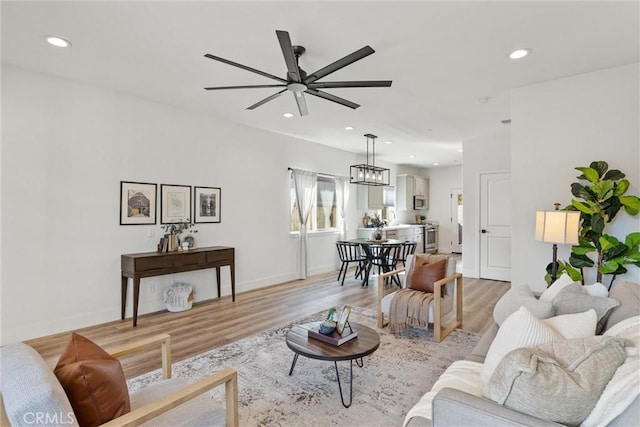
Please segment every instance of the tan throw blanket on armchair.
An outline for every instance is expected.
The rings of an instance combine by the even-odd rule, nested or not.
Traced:
[[[433,300],[434,294],[430,293],[408,289],[404,289],[396,291],[391,303],[389,311],[389,326],[392,333],[401,332],[412,326],[424,328],[428,327],[429,315],[428,305]]]

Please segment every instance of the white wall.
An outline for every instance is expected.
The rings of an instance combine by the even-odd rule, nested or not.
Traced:
[[[588,166],[592,161],[606,160],[610,167],[624,171],[631,183],[628,194],[640,195],[639,73],[638,63],[520,88],[512,92],[511,157],[513,204],[512,283],[527,283],[533,290],[543,290],[546,286],[544,281],[545,267],[551,260],[551,245],[534,240],[534,216],[536,210],[553,210],[553,202],[560,202],[564,207],[571,199],[570,184],[577,181],[578,172],[573,168],[577,166]],[[621,211],[608,231],[621,239],[630,232],[640,230],[640,217],[631,218]],[[616,284],[625,279],[640,282],[640,269],[630,266],[626,277],[617,277]],[[559,259],[567,260],[571,247],[560,246],[558,253]],[[465,144],[465,175],[467,171],[467,148]]]
[[[510,139],[509,126],[498,129],[493,135],[463,141],[463,196],[464,200],[463,211],[464,222],[463,233],[463,276],[479,278],[480,229],[479,218],[480,174],[490,172],[507,172],[511,170],[510,153]]]
[[[429,208],[427,214],[427,219],[439,225],[438,248],[438,252],[451,253],[451,242],[457,232],[457,226],[454,227],[451,221],[451,190],[462,188],[462,166],[455,166],[453,167],[428,168],[429,188]]]
[[[118,319],[120,315],[120,254],[154,250],[161,228],[155,225],[156,237],[147,237],[148,226],[119,226],[120,180],[127,181],[221,187],[221,224],[198,224],[197,246],[224,245],[236,247],[236,292],[295,279],[297,239],[289,236],[289,166],[339,175],[348,175],[348,166],[362,160],[354,154],[289,137],[268,133],[113,92],[3,65],[2,72],[2,300],[2,344]],[[142,280],[140,314],[163,309],[161,291],[175,279],[195,284],[196,301],[215,297],[214,271],[208,270]],[[336,267],[335,233],[310,236],[310,273],[331,271]],[[348,227],[354,237],[357,224],[355,186],[352,185]],[[223,295],[231,293],[227,269],[223,268]],[[150,293],[151,283],[158,284],[158,292]],[[131,316],[131,294],[127,314]]]

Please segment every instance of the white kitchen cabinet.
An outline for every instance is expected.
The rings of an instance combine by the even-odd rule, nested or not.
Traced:
[[[414,195],[419,195],[427,197],[428,195],[428,179],[423,178],[419,177],[414,177],[415,181],[415,186]]]
[[[388,206],[392,207],[395,206],[395,188],[391,186],[368,186],[358,185],[358,209],[381,209]]]
[[[428,207],[428,179],[406,174],[397,175],[396,180],[396,205],[398,210],[414,210],[413,205],[413,197],[416,195],[424,197],[426,202],[425,206]]]
[[[396,205],[398,210],[413,210],[413,197],[415,189],[415,178],[410,175],[404,174],[402,175],[397,175],[396,180],[396,199],[397,203]]]

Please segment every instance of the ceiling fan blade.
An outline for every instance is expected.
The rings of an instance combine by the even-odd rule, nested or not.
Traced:
[[[212,87],[206,87],[203,89],[208,90],[214,90],[235,89],[239,89],[260,88],[283,87],[287,86],[284,84],[280,84],[278,85],[252,85],[234,86]]]
[[[311,74],[302,82],[307,85],[314,82],[319,79],[328,75],[375,52],[370,46],[366,46],[322,68]]]
[[[304,97],[303,92],[293,92],[294,97],[295,99],[301,116],[305,116],[308,115],[308,110],[305,98]]]
[[[344,88],[367,87],[389,87],[392,85],[392,81],[384,80],[378,81],[347,81],[325,82],[318,82],[310,83],[308,86],[315,89],[324,88]]]
[[[283,89],[283,90],[272,95],[248,107],[247,106],[247,110],[252,110],[272,100],[277,98],[283,93],[288,90],[287,89]]]
[[[281,78],[265,72],[243,65],[223,58],[209,54],[205,54],[204,56],[211,59],[230,65],[261,75],[272,79],[277,80],[283,83],[287,83],[287,81]]]
[[[289,33],[285,31],[276,30],[277,37],[281,48],[288,71],[288,75],[291,80],[300,84],[301,78],[292,44],[290,38]]]
[[[346,106],[350,108],[355,109],[359,107],[360,105],[339,97],[333,95],[316,89],[308,88],[305,92],[318,97]]]

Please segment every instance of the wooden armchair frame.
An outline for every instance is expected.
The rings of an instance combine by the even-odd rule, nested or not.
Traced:
[[[463,317],[463,277],[461,273],[454,273],[454,274],[434,282],[434,296],[433,300],[434,308],[433,312],[434,316],[433,322],[434,328],[434,340],[439,343],[450,334],[454,329],[458,328],[462,325]],[[443,329],[442,324],[442,308],[441,304],[442,290],[444,286],[455,279],[455,291],[456,299],[455,303],[456,315],[456,320]],[[396,275],[405,271],[405,267],[378,275],[377,306],[377,311],[378,327],[382,328],[389,324],[389,320],[384,318],[384,314],[382,311],[382,300],[385,295],[385,279]]]
[[[225,368],[195,383],[191,384],[156,401],[145,405],[102,425],[111,427],[120,426],[137,426],[158,416],[200,395],[205,392],[223,384],[225,385],[226,414],[226,427],[238,427],[239,423],[238,414],[238,394],[237,371],[231,368]],[[171,339],[169,334],[163,334],[144,339],[113,350],[108,353],[117,358],[133,353],[150,346],[160,344],[162,355],[162,372],[165,379],[171,379]]]

